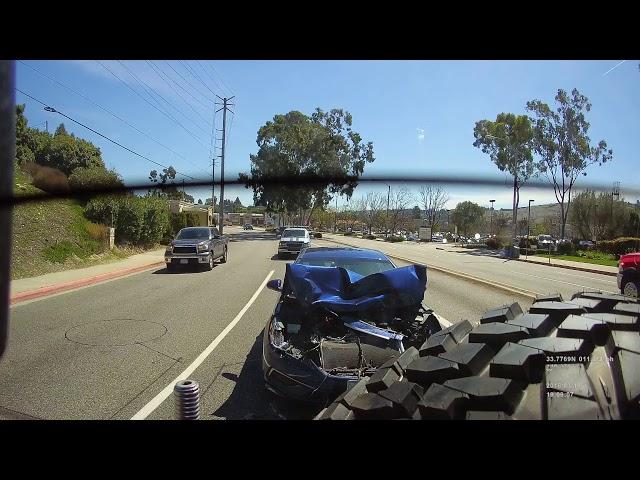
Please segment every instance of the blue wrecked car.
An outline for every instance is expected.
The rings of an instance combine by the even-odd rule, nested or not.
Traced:
[[[276,307],[264,331],[263,342],[263,371],[267,389],[274,393],[289,399],[327,405],[364,376],[371,376],[378,367],[399,357],[404,350],[413,346],[419,348],[430,335],[442,329],[436,315],[422,303],[427,284],[427,268],[421,264],[397,268],[388,257],[375,249],[341,248],[307,248],[293,263],[287,264],[284,280],[271,280],[266,286],[280,294]]]

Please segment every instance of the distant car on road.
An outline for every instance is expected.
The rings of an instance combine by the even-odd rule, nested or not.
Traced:
[[[250,224],[246,224],[243,226],[243,230],[253,230],[253,226]]]
[[[167,270],[173,271],[179,266],[204,266],[208,271],[213,269],[215,260],[219,260],[222,263],[227,263],[228,237],[220,235],[218,229],[214,227],[188,227],[180,230],[174,239],[166,249],[165,254],[165,261]]]
[[[623,255],[620,256],[618,267],[619,267],[617,278],[617,285],[623,295],[638,298],[638,291],[640,288],[640,253],[636,252]]]
[[[578,247],[586,249],[591,248],[594,246],[594,242],[586,240],[580,240],[578,243]]]
[[[282,233],[278,247],[278,258],[281,258],[286,255],[297,255],[310,245],[310,234],[308,230],[303,228],[286,228]]]

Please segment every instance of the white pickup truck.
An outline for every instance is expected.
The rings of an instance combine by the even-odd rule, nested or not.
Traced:
[[[303,228],[286,228],[281,235],[278,247],[278,258],[282,258],[286,255],[289,256],[293,255],[297,256],[301,251],[310,246],[310,234],[308,230]]]

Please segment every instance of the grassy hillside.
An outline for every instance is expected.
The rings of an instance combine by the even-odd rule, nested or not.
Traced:
[[[14,210],[13,219],[11,263],[11,278],[15,279],[34,276],[116,260],[141,251],[140,249],[116,249],[102,253],[104,242],[96,239],[98,226],[90,222],[84,217],[81,205],[72,200],[50,200],[45,202],[35,202],[18,206]],[[30,184],[28,177],[18,169],[14,173],[14,192],[17,195],[42,192]]]

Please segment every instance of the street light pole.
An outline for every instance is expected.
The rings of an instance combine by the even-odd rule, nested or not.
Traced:
[[[391,187],[390,185],[385,183],[388,187],[387,207],[386,211],[385,224],[385,239],[387,238],[388,234],[388,224],[389,216],[388,218],[389,213],[389,209],[390,191]]]
[[[493,200],[490,200],[491,205],[490,222],[490,233],[493,237],[493,217],[494,205],[495,199],[491,199]]]
[[[530,199],[528,205],[528,217],[527,230],[526,251],[526,258],[528,258],[528,252],[530,245],[530,211],[531,203],[535,201],[535,200]]]

